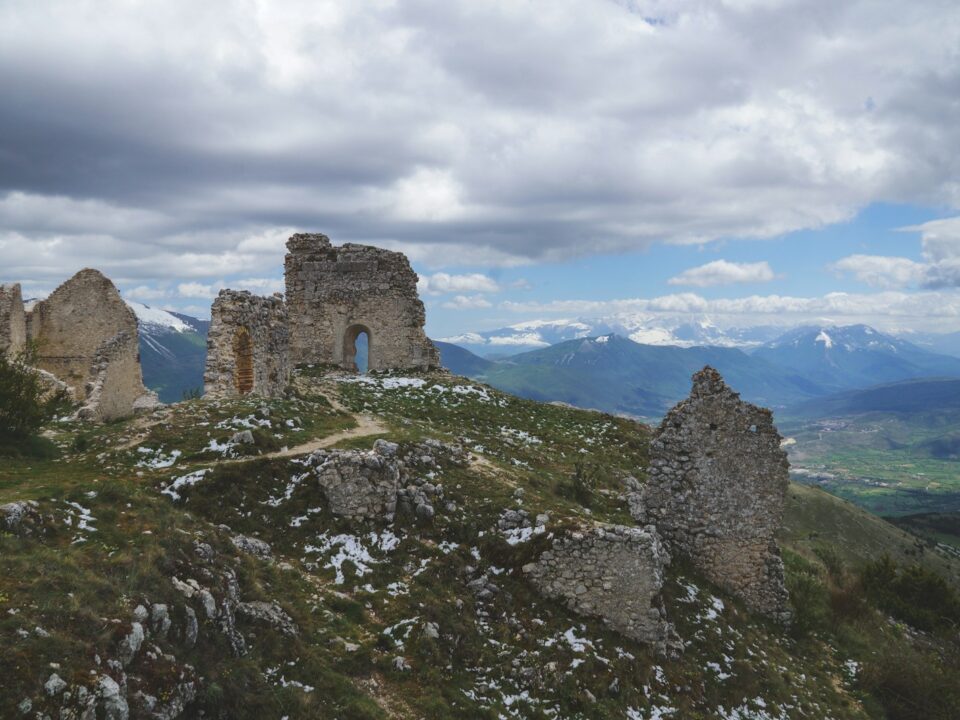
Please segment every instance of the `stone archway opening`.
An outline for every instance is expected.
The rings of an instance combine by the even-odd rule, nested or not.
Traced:
[[[372,335],[368,327],[360,324],[356,324],[347,328],[344,339],[344,367],[365,375],[371,366],[371,361],[373,346]]]
[[[235,374],[234,379],[237,392],[241,395],[249,394],[253,390],[254,382],[253,349],[253,344],[249,332],[246,328],[240,328],[234,338],[233,346],[235,363]]]

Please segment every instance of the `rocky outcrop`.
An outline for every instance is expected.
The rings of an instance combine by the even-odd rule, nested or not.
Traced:
[[[156,406],[156,397],[143,386],[139,356],[137,319],[133,311],[128,307],[111,281],[97,270],[85,268],[60,286],[46,299],[37,303],[27,316],[27,335],[37,346],[37,367],[49,372],[70,386],[76,399],[84,405],[80,417],[102,421],[133,415],[136,406],[147,407]]]
[[[688,556],[709,579],[743,599],[751,609],[782,620],[790,617],[782,563],[774,538],[781,524],[788,481],[788,461],[770,411],[745,402],[725,384],[717,371],[708,367],[694,375],[691,395],[668,412],[651,441],[648,480],[639,497],[630,503],[633,516],[641,523],[653,523],[670,551]]]
[[[310,461],[314,468],[314,474],[334,514],[358,519],[392,518],[395,512],[400,481],[400,467],[397,458],[385,451],[383,445],[378,445],[374,451],[320,451],[311,456]]]
[[[425,311],[417,293],[417,277],[404,254],[370,246],[351,244],[334,247],[327,236],[320,234],[295,234],[288,240],[285,264],[286,296],[289,310],[291,355],[294,364],[327,364],[355,370],[356,339],[362,332],[368,336],[368,369],[373,370],[398,369],[428,369],[440,366],[439,353],[424,333]]]
[[[13,357],[25,348],[27,336],[26,329],[26,319],[20,284],[5,284],[0,286],[0,355],[5,354]]]
[[[523,567],[523,572],[544,596],[562,600],[572,610],[580,614],[599,617],[611,628],[633,639],[654,645],[661,651],[667,651],[672,645],[673,631],[666,618],[660,595],[664,580],[664,568],[671,561],[653,527],[642,528],[613,525],[598,525],[592,528],[567,532],[555,539],[551,548],[541,554],[537,560]]]
[[[282,396],[290,382],[289,332],[286,307],[280,296],[258,297],[246,291],[221,290],[212,307],[210,327],[207,338],[207,356],[204,380],[206,397],[218,398],[252,395],[268,398]]]

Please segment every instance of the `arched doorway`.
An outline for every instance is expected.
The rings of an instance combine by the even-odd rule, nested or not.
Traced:
[[[246,395],[252,391],[254,384],[253,349],[253,344],[249,333],[246,328],[240,328],[234,338],[233,345],[235,365],[235,375],[234,380],[237,391],[240,395]]]
[[[372,356],[373,345],[371,331],[365,325],[356,324],[347,328],[344,339],[343,349],[344,367],[365,374],[371,366],[370,360]]]

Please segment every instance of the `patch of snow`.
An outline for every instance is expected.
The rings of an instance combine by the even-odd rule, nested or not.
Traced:
[[[833,347],[833,341],[829,335],[823,330],[821,330],[815,339],[815,342],[824,343],[825,348],[829,348]]]
[[[134,301],[127,300],[126,303],[134,312],[141,323],[145,325],[149,325],[166,328],[179,333],[188,332],[192,330],[189,325],[169,312],[159,309],[150,307]]]
[[[175,478],[169,485],[161,490],[161,493],[169,496],[173,501],[179,501],[181,497],[178,491],[182,488],[188,486],[193,486],[202,480],[210,471],[209,469],[203,469]]]

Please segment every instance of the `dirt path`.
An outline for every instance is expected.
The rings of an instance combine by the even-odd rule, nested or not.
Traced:
[[[361,437],[385,434],[389,429],[373,417],[360,415],[354,417],[357,423],[356,427],[324,437],[315,439],[300,445],[264,455],[256,456],[256,458],[285,457],[308,454],[317,450],[330,447],[344,440]]]

